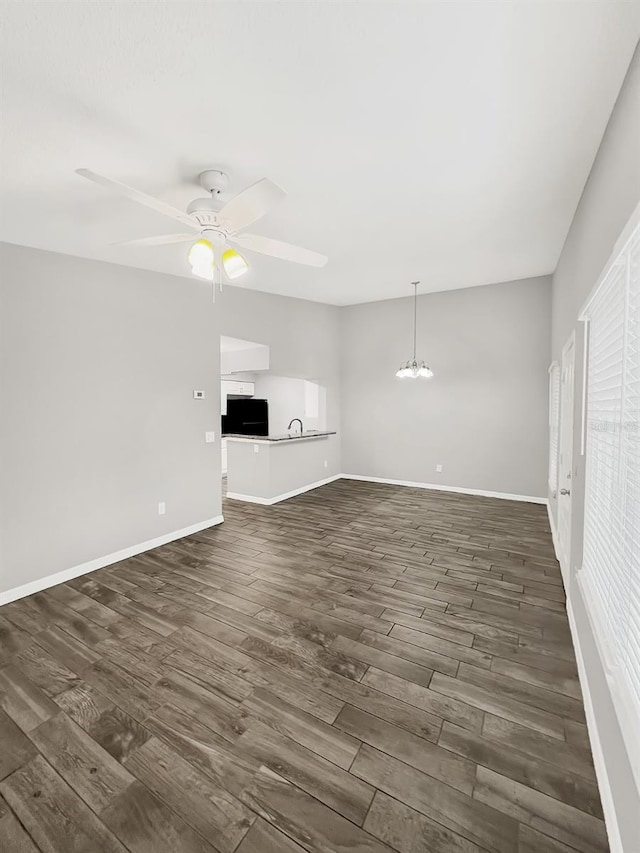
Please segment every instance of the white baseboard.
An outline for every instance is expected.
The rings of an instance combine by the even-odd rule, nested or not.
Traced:
[[[587,726],[592,754],[611,853],[625,853],[621,839],[611,786],[599,733],[589,682],[570,596],[566,598],[566,608],[575,654],[584,707]]]
[[[288,492],[271,498],[267,498],[241,494],[239,493],[228,492],[226,497],[230,499],[266,505],[272,505],[296,496],[340,479],[343,475],[338,474]]]
[[[435,484],[377,477],[342,473],[341,477],[345,479],[410,487],[431,490],[450,492],[495,498],[507,500],[527,502],[539,504],[547,504],[547,498],[513,494]]]
[[[557,545],[557,533],[550,502],[547,499],[547,508],[548,516],[552,539],[553,546],[555,555],[559,562],[559,553]]]
[[[216,517],[164,535],[42,578],[0,593],[0,606],[120,561],[127,558],[223,522],[223,515]],[[265,498],[229,492],[226,498],[266,505],[272,505],[340,479],[346,479],[458,493],[543,504],[548,504],[547,499],[543,498],[432,484],[343,473],[332,476],[297,489],[271,498]]]
[[[221,515],[184,528],[126,548],[110,554],[35,580],[21,586],[0,593],[0,606],[86,574],[170,542],[219,524],[225,519]]]

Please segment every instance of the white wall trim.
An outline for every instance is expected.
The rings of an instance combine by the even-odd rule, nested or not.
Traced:
[[[612,790],[602,747],[587,673],[570,597],[567,597],[566,607],[575,654],[582,694],[589,737],[606,827],[611,853],[625,853],[620,835]]]
[[[596,599],[589,577],[582,567],[577,573],[575,586],[580,592],[591,631],[604,673],[610,697],[621,731],[625,748],[638,791],[640,792],[640,728],[638,721],[640,715],[635,711],[633,699],[625,687],[625,679],[615,661],[612,650],[607,639],[607,628],[595,604]]]
[[[467,488],[394,479],[343,473],[340,477],[347,479],[425,489],[489,497],[507,500],[520,501],[548,505],[547,498],[514,494]]]
[[[224,521],[224,516],[220,515],[187,527],[126,548],[50,575],[45,576],[18,587],[0,593],[0,606],[86,574],[170,542],[219,524]]]
[[[221,515],[110,554],[38,579],[0,593],[0,606],[75,578],[160,546],[167,543],[222,523],[224,519]],[[543,498],[448,486],[343,473],[332,476],[297,489],[271,498],[265,498],[235,493],[228,493],[226,498],[266,505],[272,505],[340,479],[346,479],[474,495],[542,504],[548,504],[547,498]],[[551,515],[552,535],[554,531]]]
[[[327,478],[271,498],[267,498],[228,492],[226,497],[230,499],[265,505],[272,505],[314,489],[332,482],[345,476],[345,475],[338,474]]]
[[[557,539],[557,534],[550,501],[547,499],[547,508],[548,516],[552,539],[555,557],[559,560],[558,554]]]

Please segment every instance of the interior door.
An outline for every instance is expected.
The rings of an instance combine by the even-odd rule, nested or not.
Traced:
[[[557,526],[558,552],[565,588],[568,586],[570,571],[571,541],[571,509],[572,499],[571,494],[573,435],[574,373],[575,355],[575,339],[573,334],[563,349],[561,371],[560,404],[560,430],[558,480],[558,522]]]

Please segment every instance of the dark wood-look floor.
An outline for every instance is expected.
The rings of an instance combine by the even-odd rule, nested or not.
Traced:
[[[226,501],[224,524],[0,608],[0,848],[7,851],[201,853],[381,853],[387,851],[438,853],[594,853],[608,849],[560,581],[544,506],[346,481],[340,481],[273,507]]]

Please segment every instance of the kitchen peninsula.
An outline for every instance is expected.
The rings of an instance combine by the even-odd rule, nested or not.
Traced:
[[[337,479],[339,475],[339,461],[335,431],[318,430],[299,433],[286,433],[263,436],[240,435],[228,434],[224,436],[227,443],[227,498],[265,504],[273,504]]]

